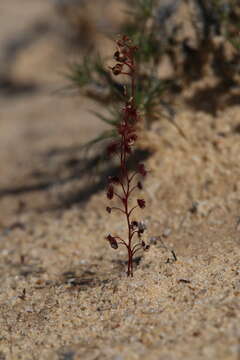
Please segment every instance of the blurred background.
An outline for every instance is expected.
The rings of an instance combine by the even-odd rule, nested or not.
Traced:
[[[96,119],[88,110],[94,108],[97,112],[97,106],[93,100],[81,97],[77,88],[68,79],[69,65],[76,60],[80,61],[83,55],[90,52],[97,44],[104,54],[106,46],[113,48],[112,42],[102,35],[102,31],[115,32],[120,18],[118,9],[112,1],[87,2],[83,1],[52,1],[12,0],[10,2],[1,0],[0,9],[1,26],[0,43],[0,124],[1,128],[0,151],[1,174],[0,181],[0,197],[6,214],[14,212],[26,206],[33,208],[41,209],[59,203],[63,187],[67,187],[66,191],[68,199],[68,188],[72,187],[74,181],[80,177],[78,163],[81,153],[79,149],[81,145],[98,134],[106,126]]]
[[[122,78],[118,82],[110,76],[106,67],[112,63],[111,56],[115,48],[113,40],[121,33],[128,34],[141,49],[138,56],[139,69],[139,81],[137,97],[144,122],[145,133],[153,131],[154,122],[167,120],[176,127],[180,136],[185,136],[174,117],[182,108],[188,108],[195,112],[204,112],[216,118],[227,106],[237,106],[240,100],[239,83],[239,55],[240,7],[237,0],[100,0],[96,1],[88,0],[13,0],[0,2],[1,27],[0,42],[0,161],[1,165],[0,196],[6,215],[29,206],[39,211],[68,206],[85,200],[92,194],[103,187],[109,164],[105,164],[104,170],[98,172],[102,142],[112,137],[119,119],[119,106],[123,93]],[[150,142],[145,139],[139,146],[140,156],[147,157],[152,150]],[[90,169],[95,169],[95,183],[89,186],[89,178],[84,180],[84,174],[91,174]]]

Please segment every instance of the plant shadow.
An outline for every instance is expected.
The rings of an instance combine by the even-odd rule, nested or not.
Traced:
[[[103,190],[106,186],[108,176],[113,175],[117,175],[119,171],[119,167],[111,161],[104,161],[103,166],[99,165],[101,160],[101,155],[96,155],[90,158],[79,160],[77,155],[69,155],[68,152],[71,153],[77,149],[66,149],[67,158],[63,159],[57,170],[51,174],[35,169],[30,176],[29,183],[19,186],[0,188],[0,199],[7,196],[21,196],[21,200],[24,195],[31,193],[46,191],[56,186],[60,189],[61,197],[57,196],[51,200],[49,198],[47,204],[37,208],[38,212],[52,211],[57,210],[63,210],[77,204],[82,204],[88,201],[91,196]],[[129,168],[133,170],[138,162],[144,160],[149,157],[150,152],[141,150],[136,150],[134,154],[129,159]],[[64,186],[72,184],[73,182],[75,185],[74,191],[70,192],[64,192]],[[54,152],[48,152],[45,161],[49,162],[49,157],[58,155],[58,152],[55,148]],[[62,153],[62,148],[58,151]],[[76,181],[78,185],[76,189]]]
[[[232,81],[221,80],[214,86],[207,86],[203,88],[196,90],[193,95],[189,98],[185,100],[186,104],[195,111],[202,111],[216,117],[219,110],[223,110],[230,106],[239,105],[240,101],[240,93],[238,84],[237,84]]]
[[[66,284],[69,286],[69,290],[78,290],[78,292],[82,291],[86,291],[91,288],[95,288],[101,286],[103,286],[111,282],[113,276],[106,271],[105,273],[101,268],[99,264],[94,263],[90,263],[92,264],[82,265],[76,266],[66,271],[59,276],[59,284]],[[91,267],[91,270],[88,268]]]

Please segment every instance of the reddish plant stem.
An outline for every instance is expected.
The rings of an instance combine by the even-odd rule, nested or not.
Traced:
[[[131,193],[130,187],[130,183],[133,177],[129,178],[127,166],[127,162],[126,160],[127,156],[125,146],[126,142],[125,133],[122,134],[121,149],[121,158],[122,180],[122,186],[124,189],[124,178],[126,181],[126,188],[124,193],[125,195],[124,199],[125,211],[126,218],[128,230],[128,241],[127,245],[128,255],[128,265],[127,276],[133,276],[133,258],[132,239],[134,234],[131,227],[130,216],[134,209],[128,210],[128,205],[129,197]],[[132,106],[134,106],[135,86],[135,82],[134,63],[133,56],[130,64],[125,64],[129,66],[131,71],[129,75],[130,75],[131,79],[131,96]],[[129,116],[125,116],[125,121],[129,121]]]
[[[140,224],[137,220],[132,221],[132,214],[137,207],[141,208],[145,207],[145,199],[137,199],[137,205],[130,206],[130,198],[135,189],[142,189],[141,183],[131,184],[137,173],[145,177],[146,173],[143,164],[139,164],[138,170],[131,174],[128,168],[127,160],[132,151],[131,148],[137,138],[136,132],[137,128],[136,124],[139,119],[136,106],[136,81],[136,66],[134,58],[137,47],[133,45],[131,41],[127,36],[123,36],[120,40],[117,41],[118,48],[114,55],[114,57],[117,62],[111,69],[114,75],[126,75],[130,78],[129,93],[126,89],[124,93],[126,98],[122,120],[118,128],[118,132],[120,136],[120,140],[109,145],[108,152],[118,156],[120,163],[120,175],[108,187],[107,197],[111,200],[114,195],[120,200],[123,205],[122,207],[107,207],[106,209],[110,214],[112,210],[117,210],[125,215],[127,226],[127,236],[125,240],[117,236],[113,237],[110,233],[107,238],[112,248],[117,249],[118,243],[123,245],[127,248],[128,255],[127,276],[133,276],[133,256],[140,248],[144,248],[144,242],[133,245],[133,240],[134,234],[138,234],[139,241],[144,230],[140,229]],[[119,185],[121,189],[120,193],[114,190],[113,184]],[[123,71],[124,67],[128,67],[127,71]]]

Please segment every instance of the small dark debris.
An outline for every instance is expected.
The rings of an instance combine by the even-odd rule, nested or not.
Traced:
[[[25,230],[26,228],[25,224],[21,222],[15,222],[11,224],[3,230],[2,235],[6,236],[7,235],[12,231],[16,229]]]
[[[197,330],[195,331],[194,331],[192,335],[195,337],[197,337],[201,335],[201,332]]]
[[[191,204],[193,205],[189,208],[189,212],[193,214],[196,214],[198,211],[198,207],[199,205],[197,201],[195,201]]]
[[[20,264],[23,265],[25,264],[25,259],[26,259],[25,255],[21,254],[20,257]]]
[[[174,251],[175,250],[171,250],[172,258],[168,258],[166,262],[166,264],[171,264],[177,261],[177,257]]]
[[[74,360],[75,354],[75,352],[70,350],[70,351],[63,352],[59,353],[58,358],[60,360]]]
[[[186,279],[179,279],[178,282],[181,283],[179,282],[184,283],[188,284],[192,282],[191,281]]]
[[[140,263],[142,259],[142,256],[137,256],[133,259],[133,263],[137,265],[137,267]]]
[[[82,275],[85,276],[92,276],[96,274],[94,271],[89,270],[85,270]]]
[[[94,281],[94,279],[90,278],[71,278],[69,279],[68,279],[67,283],[74,286],[78,285],[83,286],[87,286],[91,285]]]
[[[155,245],[156,245],[159,239],[160,238],[156,236],[152,236],[152,238],[151,236],[149,240],[150,244]]]
[[[73,271],[67,271],[62,274],[64,278],[69,279],[70,278],[74,278],[76,275],[77,274]]]
[[[172,249],[171,252],[175,261],[177,261],[177,258],[175,253]]]
[[[225,132],[219,132],[216,134],[220,137],[224,137],[222,138],[227,137],[227,133]]]
[[[233,132],[236,133],[240,134],[240,123],[238,124],[233,128]]]
[[[25,266],[21,269],[20,274],[21,276],[28,277],[26,276],[32,275],[41,274],[45,272],[45,270],[41,267],[37,267],[29,265],[30,266],[23,265]]]
[[[24,301],[25,299],[26,301],[26,289],[24,288],[21,295],[20,295],[17,297]]]

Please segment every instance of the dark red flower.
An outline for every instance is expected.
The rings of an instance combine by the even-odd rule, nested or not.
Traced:
[[[113,249],[117,249],[118,248],[118,244],[116,238],[112,236],[109,234],[106,238],[110,245]]]
[[[112,185],[109,185],[107,191],[107,198],[111,200],[113,198],[114,194],[114,189]]]
[[[126,56],[119,51],[116,51],[114,54],[114,59],[119,62],[121,62],[121,63],[126,61],[127,60]]]
[[[138,166],[138,171],[144,178],[146,176],[147,172],[145,168],[144,164],[140,163]]]
[[[124,122],[121,123],[118,127],[118,131],[120,135],[125,135],[129,133],[130,129],[130,127],[128,123],[124,121]]]
[[[141,190],[143,189],[142,183],[139,181],[137,184],[138,189]]]
[[[118,176],[109,176],[108,178],[108,182],[111,183],[116,184],[116,185],[120,183],[120,180]]]
[[[118,75],[121,74],[123,66],[123,64],[119,63],[118,63],[113,67],[111,69],[114,75]]]
[[[132,152],[132,150],[130,146],[126,144],[125,143],[125,148],[124,148],[126,153],[129,154],[133,153]]]
[[[130,104],[126,106],[125,110],[129,117],[130,116],[131,118],[135,118],[133,119],[137,118],[137,112],[135,107],[131,104]]]
[[[134,143],[137,139],[137,135],[135,134],[133,134],[129,136],[127,140],[128,141],[128,145],[133,145]]]
[[[125,45],[122,39],[121,40],[117,40],[116,42],[119,47],[123,47]]]
[[[138,206],[141,208],[144,208],[146,203],[145,204],[145,200],[143,199],[137,199]]]
[[[131,221],[131,229],[133,230],[137,228],[138,228],[138,222],[134,220],[135,221]]]
[[[110,212],[111,214],[112,208],[107,206],[106,209],[106,210],[109,214]]]
[[[129,44],[126,44],[130,41],[129,37],[127,35],[123,35],[121,39],[116,42],[119,47],[123,47],[127,45]]]
[[[113,154],[117,153],[118,149],[118,145],[120,145],[116,142],[112,142],[114,143],[110,143],[107,147],[107,154],[110,156]]]

